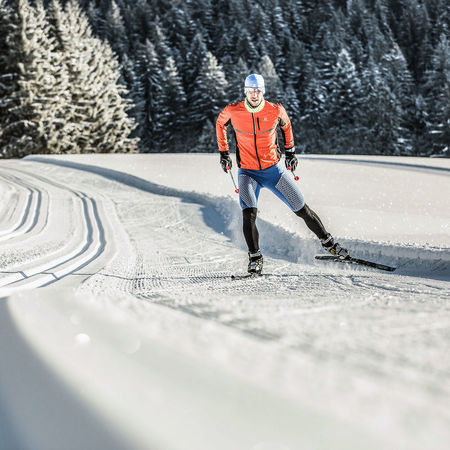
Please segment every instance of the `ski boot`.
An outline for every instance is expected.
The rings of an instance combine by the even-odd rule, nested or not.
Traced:
[[[248,273],[255,274],[261,274],[263,266],[263,257],[259,249],[256,253],[252,253],[248,252],[249,257],[248,272]]]
[[[345,259],[350,256],[349,251],[345,248],[342,247],[339,243],[335,242],[333,237],[329,234],[328,234],[326,238],[321,240],[321,245],[322,243],[323,248],[333,255],[337,256],[341,259]]]

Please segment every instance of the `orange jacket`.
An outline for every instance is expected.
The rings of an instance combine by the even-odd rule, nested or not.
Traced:
[[[277,126],[280,126],[284,136],[285,149],[290,149],[294,147],[294,142],[291,123],[284,107],[280,103],[276,104],[263,100],[265,104],[259,112],[250,112],[245,100],[226,106],[220,113],[216,122],[216,130],[218,146],[220,151],[229,151],[226,130],[229,124],[233,125],[237,143],[236,155],[238,166],[245,169],[262,170],[274,165],[281,159],[281,151],[277,141]]]

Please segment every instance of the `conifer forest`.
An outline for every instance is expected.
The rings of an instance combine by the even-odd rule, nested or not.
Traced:
[[[243,100],[243,81],[249,73],[262,73],[266,82],[266,100],[284,104],[291,119],[298,153],[363,154],[449,157],[450,153],[450,2],[445,0],[58,0],[0,0],[0,158],[16,158],[35,153],[142,152],[216,152],[215,119],[227,103]]]

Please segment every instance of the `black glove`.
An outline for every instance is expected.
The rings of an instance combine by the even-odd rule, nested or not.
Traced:
[[[297,167],[298,163],[298,160],[295,155],[295,150],[291,151],[286,150],[285,155],[285,163],[286,167],[288,170],[295,171]]]
[[[220,163],[223,170],[227,173],[229,169],[233,168],[232,167],[232,161],[230,155],[228,151],[221,151],[220,154]]]

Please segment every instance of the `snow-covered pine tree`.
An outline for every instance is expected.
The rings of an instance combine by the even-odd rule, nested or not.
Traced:
[[[61,14],[60,20],[56,22],[58,28],[56,30],[65,55],[69,75],[71,100],[73,107],[72,120],[77,129],[74,139],[76,146],[76,151],[81,153],[90,152],[104,153],[109,152],[123,152],[134,151],[138,140],[128,137],[136,126],[133,119],[128,116],[127,112],[130,108],[130,101],[124,98],[127,90],[119,83],[120,73],[120,68],[116,57],[108,44],[101,41],[92,34],[87,18],[80,8],[76,0],[69,0]],[[55,5],[58,0],[53,0]]]
[[[394,93],[399,102],[399,110],[401,114],[400,121],[401,126],[404,131],[402,139],[403,145],[402,155],[413,155],[413,144],[416,130],[414,129],[415,115],[415,100],[414,83],[412,75],[408,68],[407,62],[403,52],[397,44],[394,44],[392,49],[382,58],[381,62],[384,78]]]
[[[164,139],[164,135],[168,130],[164,130],[162,118],[165,110],[165,106],[168,102],[165,96],[166,92],[164,88],[164,74],[159,62],[154,45],[147,39],[144,44],[138,46],[135,63],[137,81],[140,85],[142,90],[143,110],[143,120],[139,121],[138,135],[141,139],[140,146],[141,152],[157,152],[161,151],[160,144]]]
[[[243,28],[241,24],[236,24],[234,30],[230,32],[235,36],[237,36],[237,40],[235,46],[235,53],[245,59],[246,63],[247,63],[251,70],[257,65],[260,59],[260,55],[256,46],[256,44],[245,27]]]
[[[102,33],[109,43],[112,49],[120,58],[129,53],[129,46],[128,35],[120,9],[115,0],[112,0],[110,6],[106,13]]]
[[[432,56],[432,64],[430,69],[425,73],[426,81],[424,88],[425,96],[428,107],[428,133],[432,146],[427,153],[446,156],[450,156],[450,40],[443,34]]]
[[[266,92],[265,96],[269,101],[276,102],[282,102],[284,97],[284,93],[282,83],[278,75],[273,63],[271,59],[268,55],[264,55],[261,60],[258,67],[259,69],[259,73],[264,77]]]
[[[217,59],[211,52],[207,52],[203,60],[200,71],[195,82],[194,94],[192,97],[191,112],[193,121],[202,126],[206,120],[215,121],[219,113],[226,105],[228,97],[227,93],[228,83],[222,68],[218,63]]]
[[[155,46],[158,57],[162,66],[166,64],[167,59],[170,57],[174,57],[167,35],[166,30],[160,25],[159,18],[157,18],[157,21],[151,24],[152,34],[151,39]]]
[[[210,0],[198,0],[196,1],[192,1],[186,2],[189,13],[192,18],[196,23],[197,27],[201,29],[203,33],[205,42],[209,48],[213,47],[213,43],[217,37],[217,31],[215,28],[214,12],[217,8],[217,2],[213,2]]]
[[[426,37],[430,34],[431,26],[427,11],[424,7],[422,1],[412,0],[402,3],[398,13],[398,20],[394,22],[395,39],[405,56],[405,60],[409,61],[408,67],[412,72],[413,78],[418,79],[422,77],[429,55],[425,55],[421,52],[422,48],[422,43],[426,41]]]
[[[299,129],[301,114],[300,103],[297,96],[296,92],[292,84],[288,84],[285,89],[284,98],[283,104],[290,118],[291,122],[294,132],[295,132]],[[299,151],[301,147],[301,141],[296,146]]]
[[[326,106],[327,91],[322,82],[319,71],[311,57],[307,63],[304,70],[305,75],[305,87],[303,88],[301,101],[303,105],[299,133],[296,142],[302,142],[306,149],[306,153],[328,153],[331,151],[324,141],[324,135],[326,135],[326,131],[323,118],[326,112]]]
[[[190,89],[193,85],[200,69],[203,61],[208,51],[204,39],[203,35],[199,30],[195,35],[186,53],[185,63],[183,69],[183,75],[184,85],[186,86],[188,99],[190,95]]]
[[[209,153],[214,151],[217,149],[217,145],[215,125],[209,120],[206,120],[201,133],[199,137],[198,142],[194,149],[187,149],[191,151]]]
[[[296,89],[301,90],[303,85],[304,75],[303,70],[307,63],[307,59],[310,57],[304,45],[299,40],[291,40],[287,48],[286,57],[286,61],[288,61],[283,80],[284,85],[291,84]]]
[[[228,98],[227,92],[228,84],[222,68],[218,63],[216,58],[211,52],[207,52],[202,64],[201,69],[195,82],[193,94],[191,98],[190,108],[190,120],[195,124],[195,128],[202,130],[207,120],[209,120],[214,124],[220,111],[226,106]]]
[[[4,147],[5,142],[2,138],[3,130],[8,120],[8,110],[12,100],[12,93],[18,89],[17,82],[16,69],[14,65],[14,53],[11,52],[11,40],[17,31],[18,21],[13,19],[13,10],[9,6],[5,0],[0,0],[0,158],[10,157],[11,155],[7,154]]]
[[[48,35],[49,27],[42,2],[38,0],[35,7],[31,6],[27,0],[16,0],[13,5],[13,10],[9,16],[13,25],[7,38],[7,66],[10,76],[15,82],[14,90],[3,101],[6,105],[6,116],[2,121],[1,146],[3,155],[7,157],[20,157],[34,153],[58,153],[65,150],[70,144],[66,138],[66,107],[69,97],[67,72],[61,61],[61,55],[55,50],[56,46],[54,40]]]
[[[272,31],[269,17],[259,4],[255,4],[252,10],[252,21],[257,24],[254,41],[260,55],[265,55],[267,54],[272,57],[276,55],[272,51],[275,41]],[[252,27],[247,30],[251,33],[255,31]],[[269,10],[269,15],[271,12]]]
[[[363,75],[365,85],[368,90],[363,110],[364,114],[361,119],[362,123],[365,128],[365,145],[361,145],[361,152],[371,154],[401,155],[403,152],[405,131],[401,124],[401,119],[402,115],[401,106],[396,96],[384,78],[382,72],[378,66],[371,61],[367,69],[367,73]]]
[[[164,75],[163,94],[164,103],[161,104],[160,117],[160,125],[164,135],[160,141],[160,147],[159,151],[174,151],[180,148],[179,145],[183,146],[184,138],[183,128],[185,119],[184,111],[186,110],[186,103],[187,101],[182,82],[178,69],[173,58],[169,56],[163,71]]]
[[[127,86],[128,96],[131,100],[132,107],[129,111],[129,115],[134,118],[137,125],[137,127],[130,136],[134,137],[140,137],[140,131],[141,127],[145,122],[145,118],[146,114],[145,107],[144,86],[140,78],[136,72],[137,66],[135,60],[131,58],[125,53],[122,57],[122,72],[123,78]]]
[[[231,64],[227,67],[226,78],[228,81],[228,86],[227,91],[230,102],[235,102],[243,100],[244,96],[244,83],[245,79],[250,73],[246,63],[241,57],[236,64]]]
[[[185,53],[190,43],[197,32],[197,27],[190,15],[188,10],[184,8],[180,8],[180,5],[173,1],[170,5],[169,15],[173,18],[168,22],[167,27],[168,35],[172,48],[176,47],[181,52]]]
[[[326,113],[326,117],[327,127],[329,131],[330,146],[333,150],[333,153],[359,153],[359,137],[361,136],[360,123],[360,112],[363,101],[363,95],[362,86],[354,64],[348,51],[344,47],[338,54],[337,61],[333,70],[333,76],[328,94],[325,101],[327,106]]]
[[[156,17],[155,8],[146,0],[137,0],[132,2],[128,2],[122,11],[125,26],[128,36],[131,51],[137,51],[136,45],[144,43],[148,39],[152,40],[152,25]]]

